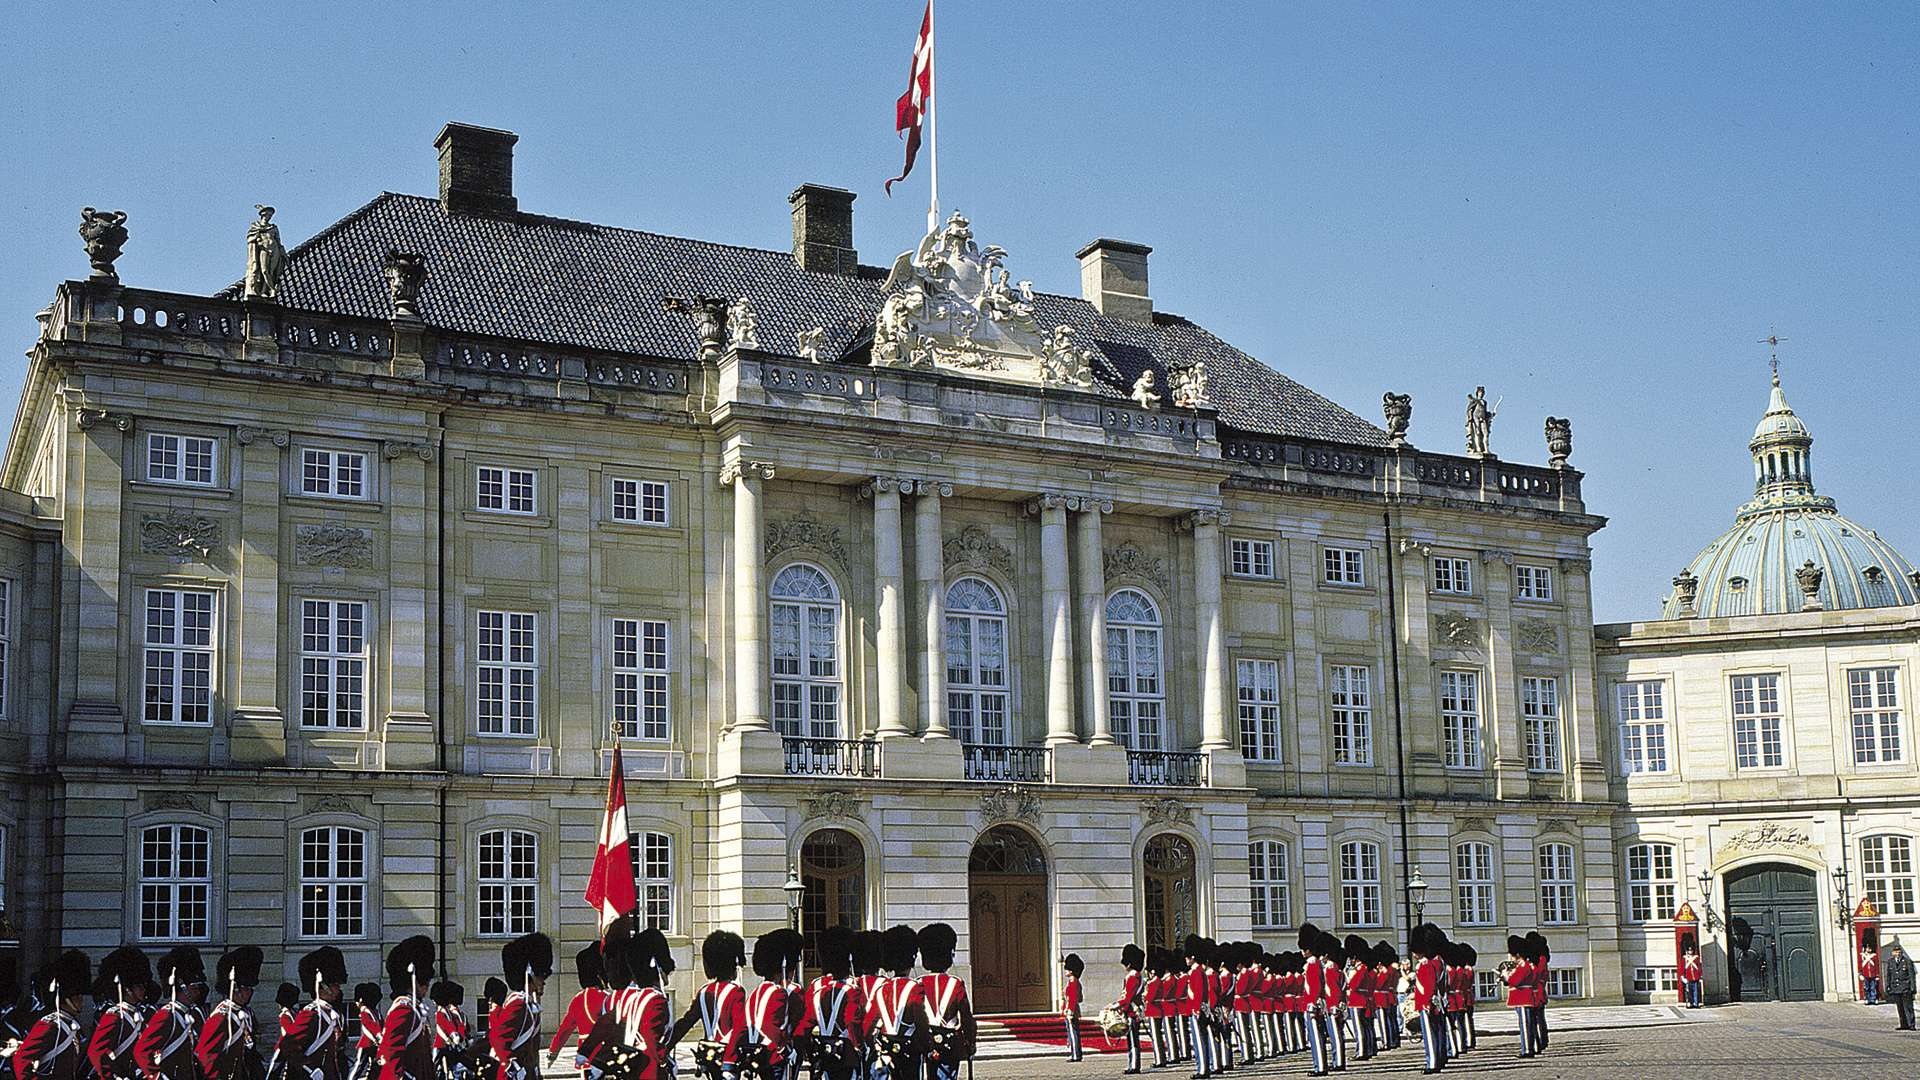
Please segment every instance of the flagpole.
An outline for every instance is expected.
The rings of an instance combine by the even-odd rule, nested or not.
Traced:
[[[938,171],[937,142],[937,110],[938,106],[937,83],[938,66],[935,45],[934,0],[928,0],[928,49],[930,61],[929,73],[928,116],[928,127],[930,162],[930,204],[928,214],[928,234],[935,232],[939,226]]]

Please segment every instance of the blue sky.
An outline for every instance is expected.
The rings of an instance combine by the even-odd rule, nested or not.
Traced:
[[[1788,396],[1816,432],[1816,479],[1846,512],[1920,559],[1913,423],[1920,327],[1920,7],[1907,5],[1001,3],[943,0],[940,30],[942,196],[1043,289],[1077,293],[1076,248],[1098,234],[1151,243],[1154,299],[1371,419],[1386,388],[1415,395],[1414,442],[1457,451],[1463,396],[1478,383],[1504,399],[1493,448],[1512,460],[1543,462],[1542,417],[1570,415],[1589,508],[1612,519],[1594,541],[1597,617],[1651,616],[1670,576],[1728,522],[1751,485],[1744,445],[1766,400],[1765,332],[1778,326]],[[518,130],[517,185],[523,209],[775,249],[788,245],[787,192],[804,180],[856,189],[856,240],[866,262],[883,262],[917,238],[926,190],[915,179],[891,202],[879,188],[899,163],[891,121],[919,14],[919,0],[877,3],[116,5],[110,14],[66,4],[18,4],[0,52],[0,223],[0,395],[16,399],[37,308],[87,267],[74,230],[83,203],[132,214],[123,278],[146,287],[210,292],[239,276],[252,203],[273,202],[293,243],[384,190],[434,191],[433,134],[450,118]]]

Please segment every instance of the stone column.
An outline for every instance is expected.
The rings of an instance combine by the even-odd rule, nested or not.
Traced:
[[[282,620],[280,616],[280,524],[279,501],[283,450],[291,444],[289,431],[240,426],[235,434],[240,466],[238,541],[240,579],[236,597],[238,641],[238,698],[229,729],[229,753],[235,762],[287,764],[287,725],[280,706]]]
[[[1075,729],[1072,644],[1070,607],[1071,593],[1067,527],[1067,514],[1070,500],[1063,495],[1042,495],[1028,503],[1028,513],[1040,519],[1043,637],[1047,676],[1047,746],[1076,743],[1078,739]]]
[[[924,737],[930,739],[951,739],[945,715],[945,690],[946,658],[944,646],[945,594],[944,541],[942,530],[941,499],[952,494],[952,484],[922,480],[915,483],[916,500],[914,521],[916,578],[923,638],[921,663],[920,721]]]
[[[440,557],[438,546],[430,542],[432,516],[438,508],[438,478],[432,464],[439,449],[431,442],[387,441],[381,448],[389,504],[388,571],[391,582],[387,606],[388,705],[384,722],[382,761],[391,769],[431,769],[438,759],[434,723],[446,724],[445,703],[430,700],[431,673],[437,658],[431,644],[451,628],[434,628],[433,568]],[[446,730],[449,746],[463,742],[467,728],[457,722]]]
[[[771,731],[767,699],[767,635],[764,611],[767,584],[765,580],[763,482],[774,478],[774,465],[762,462],[740,462],[722,469],[721,484],[732,488],[734,500],[734,651],[735,710],[732,727],[739,732]]]
[[[1106,590],[1101,517],[1112,510],[1112,500],[1084,499],[1077,524],[1074,553],[1079,589],[1080,626],[1084,645],[1082,685],[1091,745],[1118,745],[1111,731],[1107,680],[1106,626],[1105,622]]]
[[[911,733],[903,714],[904,665],[907,661],[902,593],[904,576],[901,524],[901,490],[904,485],[897,477],[876,477],[862,486],[860,495],[873,501],[875,588],[877,616],[877,650],[878,736],[883,739],[902,737]]]
[[[1205,509],[1192,512],[1183,522],[1193,535],[1194,559],[1194,601],[1199,640],[1202,740],[1199,748],[1204,751],[1225,751],[1237,749],[1237,740],[1230,737],[1226,701],[1226,655],[1222,614],[1221,526],[1230,522],[1230,514],[1224,510]]]

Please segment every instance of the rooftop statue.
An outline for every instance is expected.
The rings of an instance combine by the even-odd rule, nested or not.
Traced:
[[[823,341],[825,332],[822,326],[796,332],[797,356],[810,363],[820,363],[819,350]]]
[[[123,211],[103,211],[84,206],[79,231],[88,255],[94,278],[116,278],[114,265],[129,235],[125,225],[129,216]]]
[[[1490,445],[1490,434],[1492,422],[1497,414],[1497,402],[1491,407],[1486,400],[1484,387],[1476,387],[1475,391],[1468,396],[1465,425],[1467,454],[1478,457],[1491,456]]]
[[[1548,416],[1545,421],[1545,435],[1549,456],[1549,463],[1552,468],[1565,468],[1572,450],[1572,433],[1570,419]]]
[[[395,318],[417,318],[420,295],[426,272],[424,254],[406,253],[390,248],[384,264]]]
[[[1410,394],[1399,394],[1389,391],[1383,395],[1382,406],[1390,445],[1397,447],[1405,444],[1412,412],[1412,399]]]
[[[1134,383],[1130,397],[1143,409],[1154,409],[1159,403],[1162,397],[1155,389],[1155,374],[1150,368],[1143,371]]]
[[[730,348],[758,349],[760,345],[757,333],[757,316],[749,298],[741,297],[732,302],[727,309],[728,344]]]
[[[1177,408],[1199,408],[1208,404],[1208,377],[1203,365],[1196,362],[1169,369],[1168,378],[1172,402]]]
[[[286,252],[282,244],[278,227],[272,223],[275,207],[256,203],[257,220],[249,225],[247,232],[247,266],[244,284],[244,296],[249,299],[273,299],[277,296],[281,277],[286,265]]]

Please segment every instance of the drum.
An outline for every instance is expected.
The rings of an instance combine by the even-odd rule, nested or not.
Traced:
[[[1128,1018],[1119,1010],[1110,1006],[1101,1010],[1097,1018],[1097,1025],[1104,1034],[1110,1037],[1124,1036],[1129,1028]]]

